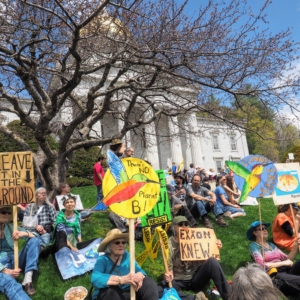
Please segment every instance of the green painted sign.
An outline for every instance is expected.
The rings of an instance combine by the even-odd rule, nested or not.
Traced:
[[[170,209],[170,202],[168,198],[168,194],[166,188],[165,174],[164,170],[156,170],[161,186],[160,191],[160,195],[158,200],[156,204],[152,210],[147,214],[141,217],[142,225],[144,227],[154,227],[165,224],[172,221],[172,215]]]

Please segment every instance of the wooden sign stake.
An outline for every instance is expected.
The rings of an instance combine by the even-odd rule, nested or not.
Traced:
[[[134,226],[134,219],[130,218],[129,221],[129,242],[130,260],[130,273],[133,274],[135,273],[135,246],[134,235],[135,231]],[[131,284],[130,287],[130,300],[135,300],[136,298],[136,296],[134,288]]]
[[[14,266],[15,270],[19,269],[19,261],[18,244],[18,240],[15,240],[14,243]],[[15,233],[18,229],[17,210],[17,206],[15,205],[13,205],[13,228]]]
[[[162,239],[160,235],[159,236],[158,234],[159,238],[161,249],[164,265],[165,271],[167,273],[169,273],[168,263],[167,260],[164,248],[164,245]],[[168,282],[169,288],[172,288],[172,282]]]

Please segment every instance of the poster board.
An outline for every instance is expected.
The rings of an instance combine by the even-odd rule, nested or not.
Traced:
[[[142,227],[149,226],[156,226],[165,224],[172,221],[172,216],[170,208],[170,202],[168,198],[168,194],[166,188],[165,171],[163,170],[157,170],[155,171],[158,177],[160,184],[160,191],[159,198],[156,204],[152,210],[145,215],[141,217]]]
[[[7,205],[13,205],[30,203],[34,199],[35,193],[34,170],[33,160],[32,156],[32,152],[4,152],[0,154],[0,206]]]
[[[78,210],[79,211],[84,209],[83,206],[80,196],[81,195],[76,195],[72,194],[76,199],[75,211],[76,210]],[[56,198],[59,209],[60,210],[64,209],[63,203],[62,199],[66,196],[64,195],[60,195],[56,196]]]
[[[287,204],[291,203],[300,202],[300,168],[299,163],[282,163],[280,164],[275,164],[278,172],[278,182],[275,189],[273,193],[273,200],[275,205]]]
[[[209,259],[207,258],[213,257],[220,261],[220,255],[219,250],[216,243],[216,236],[213,229],[201,228],[179,228],[179,239],[181,260],[184,261],[199,261],[199,260],[203,261]]]

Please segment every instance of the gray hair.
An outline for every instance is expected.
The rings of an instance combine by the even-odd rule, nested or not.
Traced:
[[[271,279],[265,272],[260,265],[256,264],[249,264],[245,267],[240,267],[233,276],[231,288],[228,300],[257,300],[255,299],[264,300],[275,300],[286,299],[280,291],[274,287]]]
[[[47,196],[47,193],[46,188],[42,187],[41,187],[37,189],[36,188],[35,195],[37,198],[37,194],[41,192],[41,191],[45,191]],[[49,201],[47,197],[46,196],[45,202],[45,204],[49,206],[53,206]],[[37,205],[37,201],[36,200],[35,205]]]
[[[111,246],[111,242],[108,244],[107,245],[104,250],[103,252],[106,254],[111,254],[112,252]]]

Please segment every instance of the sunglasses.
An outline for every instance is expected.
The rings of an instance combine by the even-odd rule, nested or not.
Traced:
[[[177,224],[180,228],[181,227],[183,226],[188,227],[188,222],[180,222]]]
[[[263,226],[261,227],[256,229],[256,231],[262,231],[267,230],[267,227]]]
[[[13,213],[10,211],[2,210],[1,212],[0,210],[0,214],[6,215],[5,214],[11,215]]]
[[[117,241],[113,243],[116,245],[120,245],[120,244],[124,245],[128,242],[124,241]]]

